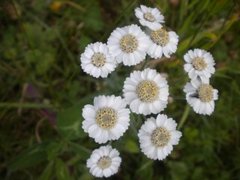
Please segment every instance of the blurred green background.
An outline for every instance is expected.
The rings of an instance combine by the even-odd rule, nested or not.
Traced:
[[[141,4],[159,8],[165,17],[167,26],[177,32],[180,37],[180,43],[177,53],[169,60],[146,60],[146,67],[151,67],[167,75],[170,86],[171,101],[164,113],[173,118],[178,122],[182,121],[181,130],[183,134],[179,145],[175,147],[171,155],[162,162],[149,160],[140,152],[137,136],[137,131],[144,120],[143,116],[131,115],[131,126],[125,135],[118,141],[111,142],[112,146],[120,151],[123,161],[119,172],[111,179],[172,179],[176,180],[193,179],[240,179],[240,86],[240,34],[240,5],[238,0],[133,0],[64,0],[1,0],[0,5],[0,139],[0,179],[17,180],[39,179],[43,180],[52,179],[66,180],[71,179],[77,179],[84,180],[93,179],[85,165],[87,159],[90,155],[91,151],[99,146],[81,130],[81,108],[87,103],[92,103],[94,96],[101,94],[110,94],[121,95],[123,82],[132,70],[140,67],[126,67],[120,66],[106,79],[96,79],[84,73],[80,68],[79,57],[88,43],[99,41],[105,42],[110,34],[116,27],[137,23],[134,13],[134,9]],[[183,69],[183,56],[189,48],[201,48],[211,51],[216,61],[216,72],[211,79],[213,86],[219,90],[219,99],[216,104],[215,112],[210,116],[203,116],[196,114],[187,106],[182,88],[189,79]]]

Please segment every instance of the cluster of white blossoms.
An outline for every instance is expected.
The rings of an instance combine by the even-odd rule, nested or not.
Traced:
[[[127,130],[129,126],[131,113],[153,116],[154,117],[148,117],[139,130],[138,135],[140,147],[141,151],[149,158],[155,160],[163,160],[170,154],[173,149],[173,145],[177,145],[182,135],[182,133],[176,129],[177,123],[172,119],[161,113],[167,107],[169,94],[169,87],[166,78],[154,69],[147,68],[141,71],[135,70],[125,79],[123,89],[122,97],[113,95],[107,96],[102,95],[94,98],[94,103],[85,105],[82,111],[83,120],[82,125],[83,130],[98,144],[104,144],[110,141],[118,140]],[[105,78],[116,68],[119,63],[128,66],[136,65],[145,60],[147,55],[155,59],[164,57],[169,59],[172,54],[176,52],[178,43],[178,35],[164,26],[164,18],[160,11],[156,8],[150,8],[142,5],[135,9],[135,15],[139,20],[140,24],[146,28],[144,32],[138,25],[133,24],[123,27],[118,27],[113,31],[108,39],[106,44],[98,42],[88,45],[81,57],[81,66],[84,71],[96,78],[100,77]],[[193,81],[185,86],[184,90],[186,93],[187,100],[196,112],[203,114],[210,114],[214,106],[214,102],[217,98],[217,90],[213,89],[209,82],[209,78],[214,71],[214,62],[212,56],[205,51],[196,49],[187,53],[184,57],[186,63],[184,67]],[[122,160],[118,151],[109,145],[105,145],[93,151],[91,156],[86,162],[91,174],[97,177],[108,177],[118,172]]]
[[[192,50],[189,50],[184,56],[185,63],[184,68],[184,70],[188,73],[188,77],[192,80],[186,84],[184,88],[184,92],[186,93],[186,99],[189,104],[194,110],[196,113],[204,115],[210,115],[214,112],[215,105],[214,101],[218,99],[218,90],[214,89],[210,83],[210,79],[211,75],[215,72],[214,64],[215,65],[214,59],[210,53],[204,50],[200,49],[196,49]]]
[[[134,24],[122,27],[117,27],[111,34],[106,43],[98,42],[90,44],[86,47],[80,58],[81,64],[83,71],[96,78],[100,77],[105,78],[112,72],[113,72],[119,63],[123,63],[123,65],[128,66],[133,66],[138,64],[145,60],[148,54],[151,58],[157,59],[163,57],[170,58],[171,55],[176,52],[178,43],[178,36],[175,32],[168,30],[168,27],[163,26],[164,18],[160,11],[156,8],[151,8],[141,5],[140,8],[135,8],[135,15],[139,20],[140,24],[144,26],[145,30],[143,31],[138,25]]]

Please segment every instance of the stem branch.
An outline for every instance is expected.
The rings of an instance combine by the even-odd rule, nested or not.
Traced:
[[[181,118],[180,122],[178,126],[178,130],[179,128],[180,130],[185,123],[189,114],[190,110],[190,106],[188,105],[186,105],[185,108],[184,112]]]
[[[13,102],[14,103],[10,102],[0,102],[0,108],[30,108],[34,109],[49,108],[54,108],[51,105],[45,104],[29,103]]]

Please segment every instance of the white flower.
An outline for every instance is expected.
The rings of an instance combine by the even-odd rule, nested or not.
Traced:
[[[194,81],[194,83],[187,83],[184,88],[184,92],[186,93],[186,99],[190,106],[193,107],[194,111],[199,114],[208,115],[212,114],[214,110],[215,106],[214,100],[217,100],[218,98],[218,90],[214,89],[210,84],[201,82],[202,81],[196,80],[198,81]]]
[[[84,106],[82,114],[84,118],[82,125],[83,130],[87,133],[88,133],[91,138],[94,138],[95,142],[100,143],[105,143],[109,140],[116,140],[120,138],[128,128],[130,119],[130,113],[129,109],[125,108],[126,107],[126,103],[125,102],[121,97],[117,96],[118,97],[111,95],[113,96],[99,96],[94,98],[94,105],[86,105]]]
[[[168,32],[166,29],[162,28],[159,29],[150,31],[149,34],[151,40],[151,44],[148,50],[148,55],[155,59],[161,58],[163,55],[168,58],[170,58],[170,55],[176,52],[179,39],[178,35],[175,32],[171,31]]]
[[[100,42],[97,42],[93,44],[89,44],[85,49],[84,53],[81,54],[81,59],[80,57],[81,62],[81,66],[84,72],[88,73],[89,74],[94,77],[98,78],[99,77],[106,78],[110,72],[111,73],[116,68],[116,64],[117,64],[113,57],[112,58],[110,54],[107,45]]]
[[[159,114],[155,120],[155,118],[151,118],[147,119],[140,129],[138,134],[141,150],[148,158],[156,160],[162,160],[166,158],[171,152],[173,149],[173,145],[177,145],[182,134],[181,132],[176,130],[176,126],[177,126],[176,122],[171,118],[169,118],[165,115]]]
[[[150,8],[143,5],[141,5],[140,8],[136,8],[135,11],[135,15],[139,20],[140,24],[149,28],[153,30],[156,30],[162,27],[161,23],[164,23],[164,18],[160,11],[156,8]]]
[[[184,56],[185,63],[184,68],[185,70],[188,74],[190,78],[194,81],[197,79],[201,79],[201,81],[205,83],[209,83],[209,79],[211,76],[215,71],[214,65],[215,65],[214,59],[210,53],[204,50],[199,49],[195,49],[193,50],[189,50]]]
[[[87,161],[87,166],[90,170],[90,172],[93,176],[101,178],[102,177],[109,177],[117,173],[120,165],[121,163],[121,159],[117,150],[108,145],[109,146],[101,146],[99,149],[95,149],[92,153],[90,157]]]
[[[131,25],[115,29],[111,34],[107,42],[111,55],[116,58],[117,62],[121,63],[122,61],[124,65],[130,66],[135,65],[139,63],[144,60],[146,56],[146,52],[149,47],[150,43],[149,37],[143,32],[139,26],[135,25]]]
[[[147,115],[153,113],[158,113],[163,110],[167,106],[168,100],[169,91],[168,84],[165,78],[163,77],[155,70],[147,68],[148,69],[146,69],[142,71],[135,71],[130,74],[130,77],[126,78],[126,79],[124,83],[123,91],[126,102],[130,105],[130,108],[134,113]]]

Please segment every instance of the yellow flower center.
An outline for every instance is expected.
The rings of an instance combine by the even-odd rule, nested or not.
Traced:
[[[94,53],[92,57],[91,56],[92,64],[97,67],[101,67],[105,65],[106,61],[106,58],[104,54],[102,53],[96,52],[98,53]]]
[[[198,90],[199,99],[203,102],[209,102],[213,100],[213,87],[211,85],[207,84],[204,84],[200,85],[200,86]]]
[[[132,53],[137,49],[138,45],[138,41],[136,37],[130,34],[126,34],[128,35],[124,35],[120,40],[120,47],[122,50],[123,51],[127,53]]]
[[[199,57],[197,57],[192,60],[192,64],[194,68],[195,69],[201,71],[205,69],[207,65],[203,58]]]
[[[170,139],[170,133],[167,129],[162,127],[160,127],[156,128],[152,133],[151,136],[151,140],[154,145],[158,147],[162,147],[167,145]]]
[[[158,96],[159,93],[159,89],[157,85],[154,81],[148,80],[144,80],[142,81],[137,85],[136,92],[138,96],[139,99],[144,102],[152,102],[156,100]]]
[[[101,108],[97,111],[96,116],[96,122],[99,126],[100,127],[104,129],[110,129],[114,127],[117,121],[117,113],[113,108],[105,107],[103,108]]]
[[[161,28],[161,29],[153,31],[151,31],[150,36],[153,42],[161,46],[165,46],[169,41],[169,35],[167,31],[165,29]]]
[[[148,21],[153,22],[156,20],[154,16],[149,12],[146,12],[144,15],[144,19]]]
[[[110,166],[112,162],[111,158],[108,156],[104,156],[100,158],[97,163],[97,166],[102,169],[106,169],[106,168],[110,167]]]

